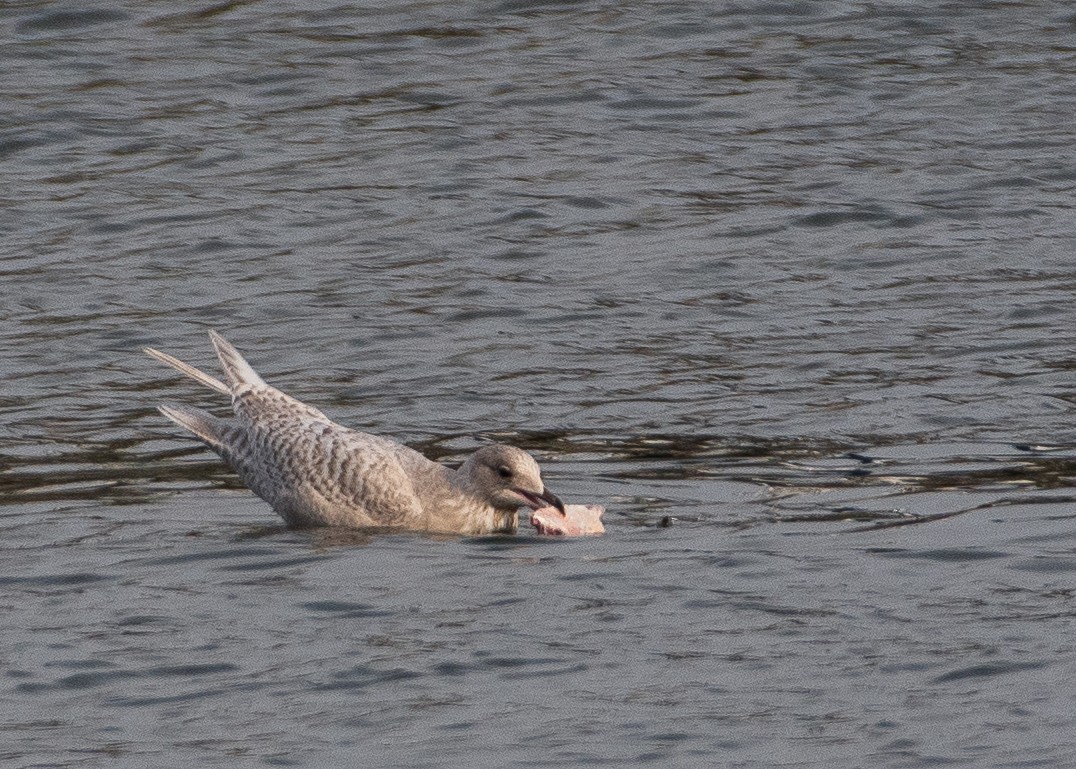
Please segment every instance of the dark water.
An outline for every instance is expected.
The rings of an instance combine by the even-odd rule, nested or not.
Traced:
[[[7,3],[0,13],[0,542],[0,758],[5,766],[425,766],[1076,767],[1076,431],[1073,427],[1076,221],[1076,15],[1067,3],[612,3],[508,2],[303,6],[286,3]],[[207,327],[225,332],[270,380],[352,425],[393,436],[449,462],[490,437],[520,444],[542,458],[549,486],[569,501],[607,504],[605,538],[559,542],[529,536],[462,540],[287,530],[210,455],[179,435],[153,409],[158,402],[215,403],[137,351],[148,344],[208,365]]]

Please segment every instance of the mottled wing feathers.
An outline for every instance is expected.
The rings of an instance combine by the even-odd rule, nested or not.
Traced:
[[[233,396],[233,409],[240,422],[249,427],[274,428],[300,418],[319,423],[334,424],[321,411],[294,398],[269,385],[262,384],[258,386],[249,386]]]
[[[249,487],[265,499],[291,524],[321,524],[338,522],[350,525],[399,526],[422,517],[423,510],[414,486],[416,474],[406,448],[380,437],[349,430],[330,421],[283,408],[273,412],[262,402],[263,416],[243,425],[244,451],[231,458],[231,463]],[[418,458],[435,470],[440,467],[415,453]],[[428,477],[431,471],[419,468],[418,477]],[[245,396],[253,399],[261,388]]]
[[[414,481],[429,475],[437,466],[416,454],[429,468],[419,468],[407,454],[411,450],[380,437],[350,430],[332,423],[311,430],[306,434],[314,436],[307,461],[296,466],[297,475],[307,482],[334,508],[363,512],[375,526],[403,526],[408,519],[416,520],[424,514]]]

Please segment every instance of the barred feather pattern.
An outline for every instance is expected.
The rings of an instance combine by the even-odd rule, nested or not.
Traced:
[[[231,395],[234,419],[222,419],[196,409],[168,406],[160,409],[169,419],[190,431],[220,455],[238,474],[246,486],[267,502],[291,526],[385,527],[469,534],[516,531],[519,507],[546,493],[537,463],[526,452],[508,445],[483,446],[457,470],[452,470],[391,439],[342,427],[316,409],[265,383],[230,344],[217,334],[210,333],[225,373],[225,384]],[[148,353],[218,391],[219,381],[191,366],[155,350]]]

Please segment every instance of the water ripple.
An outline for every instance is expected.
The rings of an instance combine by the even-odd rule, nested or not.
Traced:
[[[4,759],[25,766],[352,764],[360,742],[364,763],[381,766],[698,763],[701,756],[748,768],[784,765],[1065,765],[1073,754],[1071,633],[1074,458],[1071,329],[1073,228],[1072,11],[1063,4],[588,3],[555,1],[306,7],[228,1],[187,8],[121,1],[104,10],[27,1],[6,8],[5,95],[16,108],[0,116],[5,183],[0,199],[0,518],[4,646]],[[139,353],[148,344],[211,367],[205,329],[226,331],[270,380],[352,426],[394,437],[451,464],[488,439],[520,444],[540,457],[550,486],[566,499],[607,504],[607,537],[563,542],[532,536],[469,539],[287,530],[216,458],[173,431],[153,409],[166,401],[227,409]]]

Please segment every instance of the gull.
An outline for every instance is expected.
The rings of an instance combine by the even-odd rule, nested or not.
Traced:
[[[159,406],[161,414],[195,435],[235,470],[245,485],[272,507],[289,526],[372,527],[472,535],[516,532],[520,506],[543,511],[551,507],[566,518],[564,503],[545,488],[537,462],[524,450],[499,443],[478,448],[458,469],[452,470],[391,439],[342,427],[318,410],[265,383],[237,350],[215,331],[208,332],[224,373],[224,382],[156,348],[144,348],[145,353],[231,399],[234,419],[220,418],[200,409],[182,406]]]

